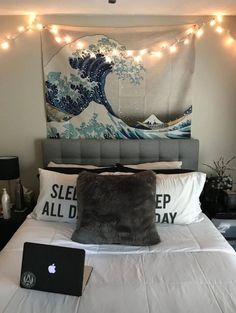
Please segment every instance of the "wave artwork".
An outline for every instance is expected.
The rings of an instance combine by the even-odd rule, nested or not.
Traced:
[[[190,105],[178,117],[171,120],[163,120],[163,117],[159,118],[157,112],[154,112],[142,120],[138,120],[130,126],[114,109],[114,105],[109,100],[106,93],[106,89],[107,77],[112,74],[118,82],[126,83],[137,89],[144,79],[146,70],[141,61],[131,55],[127,55],[127,51],[125,46],[112,39],[101,35],[97,42],[90,43],[87,49],[75,49],[66,59],[68,69],[65,74],[61,71],[48,71],[46,75],[45,88],[48,138],[66,138],[71,139],[82,138],[105,139],[143,139],[166,138],[174,139],[177,138],[189,138],[191,135],[191,126],[192,106]]]

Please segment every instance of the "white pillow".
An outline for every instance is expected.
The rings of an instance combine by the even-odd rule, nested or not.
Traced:
[[[164,174],[156,174],[156,223],[181,224],[188,224],[198,222],[202,220],[202,216],[201,212],[199,197],[203,189],[206,178],[206,174],[198,172],[190,172],[192,173],[176,174],[172,174],[168,175]]]
[[[40,220],[75,223],[77,219],[77,203],[76,186],[78,175],[71,175],[59,173],[42,169],[39,169],[40,179],[40,193],[38,198],[37,203],[31,215],[34,218]]]
[[[199,198],[205,183],[206,178],[206,174],[198,172],[189,172],[191,173],[171,174],[156,174],[156,223],[177,224],[188,224],[198,222],[203,219]],[[121,172],[104,172],[99,175],[131,175],[135,173]]]
[[[76,168],[93,169],[106,168],[104,167],[97,166],[93,165],[79,164],[73,164],[65,163],[67,164],[60,163],[56,163],[51,161],[51,162],[48,163],[48,167],[65,167]]]
[[[182,161],[172,161],[168,162],[164,161],[159,161],[161,162],[142,163],[134,165],[122,165],[133,169],[148,170],[166,169],[180,169],[182,165]]]

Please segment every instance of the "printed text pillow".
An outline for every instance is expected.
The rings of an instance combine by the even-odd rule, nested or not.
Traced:
[[[188,224],[196,222],[202,220],[200,203],[199,198],[205,183],[206,174],[198,172],[191,172],[193,173],[177,174],[170,175],[160,174],[156,175],[156,223],[179,224]]]
[[[76,184],[78,175],[71,175],[65,174],[49,171],[43,169],[39,169],[40,187],[40,193],[37,202],[36,206],[32,212],[31,216],[36,219],[49,221],[66,222],[75,223],[77,219],[77,205]]]

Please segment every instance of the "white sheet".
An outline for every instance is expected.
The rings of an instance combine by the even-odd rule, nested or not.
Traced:
[[[211,222],[205,217],[202,222],[185,226],[175,225],[157,225],[161,240],[160,244],[150,247],[133,247],[113,245],[81,245],[70,240],[75,225],[64,223],[45,222],[27,219],[8,244],[2,251],[0,255],[0,312],[23,313],[53,312],[106,313],[126,312],[145,313],[151,312],[166,313],[181,312],[200,313],[236,313],[236,253],[215,228]],[[26,290],[19,287],[19,280],[23,245],[25,241],[80,247],[86,249],[86,264],[94,266],[90,280],[81,298],[43,292]]]

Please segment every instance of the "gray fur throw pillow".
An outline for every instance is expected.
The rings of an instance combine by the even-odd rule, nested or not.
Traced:
[[[78,242],[86,244],[113,244],[136,245],[153,245],[159,243],[160,239],[155,226],[155,205],[156,183],[156,175],[151,171],[145,171],[131,175],[100,175],[87,172],[83,172],[79,175],[77,183],[78,211],[78,218],[77,227],[72,236],[72,240]]]

